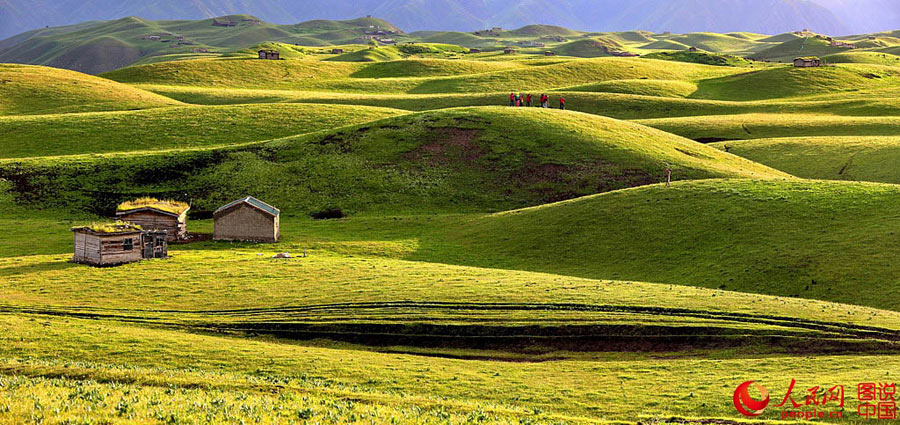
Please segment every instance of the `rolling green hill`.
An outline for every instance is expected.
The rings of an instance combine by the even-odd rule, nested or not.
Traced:
[[[687,97],[696,92],[697,88],[696,84],[688,82],[669,80],[628,79],[624,80],[615,80],[566,88],[562,91],[612,93],[635,94],[633,95],[670,97]]]
[[[718,141],[786,137],[845,136],[893,136],[900,135],[900,118],[894,116],[862,117],[803,114],[738,114],[732,115],[669,118],[637,120],[639,123],[694,140],[711,140]]]
[[[364,71],[368,66],[377,69],[388,65],[307,60],[291,61],[264,61],[245,59],[179,61],[131,67],[104,74],[106,78],[125,83],[232,88],[283,89],[353,93],[406,93],[417,94],[440,93],[463,93],[472,95],[482,92],[509,92],[515,90],[549,90],[553,88],[624,79],[683,80],[691,81],[734,74],[742,71],[733,68],[634,58],[600,58],[591,60],[568,60],[534,64],[522,69],[509,64],[497,66],[497,71],[427,78],[352,78],[356,76],[383,75],[378,73],[369,74]],[[448,70],[457,67],[451,63],[446,63]],[[400,69],[405,65],[401,63],[392,66]],[[419,67],[417,62],[410,66]],[[489,65],[484,65],[485,72]]]
[[[401,37],[399,29],[381,19],[367,18],[345,21],[317,21],[292,25],[277,25],[268,23],[248,15],[232,15],[196,21],[151,21],[135,17],[79,25],[54,31],[37,31],[24,35],[0,50],[0,62],[25,63],[58,67],[94,74],[98,74],[127,66],[147,57],[192,54],[196,48],[204,48],[216,51],[240,50],[263,43],[277,42],[310,46],[319,46],[350,43],[372,31],[379,30],[396,32],[389,37]],[[213,23],[225,24],[230,26],[218,26]]]
[[[796,57],[819,56],[819,57],[834,54],[846,52],[848,49],[830,46],[830,42],[824,39],[813,37],[802,37],[798,38],[794,36],[795,38],[756,52],[752,56],[757,59],[761,59],[786,62],[791,61]]]
[[[542,271],[597,278],[668,282],[746,292],[835,301],[900,311],[896,250],[889,248],[896,243],[900,189],[892,185],[813,181],[768,182],[740,180],[678,182],[669,188],[659,185],[620,191],[517,211],[489,215],[446,233],[460,250],[450,261],[494,267]]]
[[[848,65],[833,67],[807,68],[780,67],[704,80],[699,83],[699,89],[694,97],[707,99],[730,100],[758,100],[816,95],[900,85],[900,69],[873,65]]]
[[[841,137],[829,136],[817,137],[792,137],[725,142],[711,145],[723,149],[726,144],[731,153],[775,168],[799,177],[817,179],[867,181],[900,184],[900,168],[893,166],[900,158],[900,137],[845,136]]]
[[[833,54],[821,58],[830,64],[847,63],[852,63],[871,64],[893,66],[900,66],[900,56],[888,53],[882,53],[875,51],[849,51],[849,52]]]
[[[554,47],[553,51],[559,55],[588,58],[603,57],[611,56],[613,52],[624,50],[624,46],[613,40],[608,38],[598,37],[600,38],[585,39],[573,41]]]
[[[362,49],[352,52],[346,53],[327,59],[328,61],[349,62],[375,62],[392,61],[410,57],[456,57],[463,53],[467,53],[469,50],[460,46],[447,44],[421,43],[411,44],[385,46],[369,49]]]
[[[179,105],[177,101],[123,84],[75,72],[46,67],[24,65],[0,64],[0,115],[27,114],[40,114],[141,109]]]
[[[786,178],[790,176],[712,148],[631,123],[573,112],[498,107],[453,109],[397,117],[332,132],[286,139],[243,148],[81,158],[6,161],[0,168],[0,176],[15,183],[20,199],[46,206],[101,212],[137,192],[165,198],[191,192],[193,211],[212,211],[217,205],[246,193],[254,193],[279,205],[285,213],[303,215],[335,207],[353,213],[497,210],[532,205],[662,181],[667,164],[679,170],[678,179],[722,177]],[[151,172],[164,164],[167,173]],[[41,192],[29,192],[40,181]],[[94,199],[93,193],[102,194],[103,200]]]
[[[6,142],[0,148],[0,159],[63,155],[98,154],[112,152],[146,151],[234,145],[320,131],[397,115],[403,112],[389,109],[342,105],[268,104],[267,105],[203,106],[189,106],[133,111],[27,116],[0,117],[0,133],[6,134]]]
[[[651,59],[657,59],[720,66],[746,66],[750,65],[750,61],[740,57],[730,55],[714,54],[703,52],[678,51],[676,52],[662,52],[652,53],[644,56],[644,58]]]

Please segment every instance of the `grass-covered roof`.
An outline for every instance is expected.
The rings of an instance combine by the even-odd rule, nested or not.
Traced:
[[[92,223],[88,226],[74,227],[71,229],[74,231],[81,230],[107,234],[141,232],[143,227],[134,224],[122,221],[114,221],[116,222]]]
[[[117,212],[129,211],[144,208],[149,208],[174,214],[180,214],[188,210],[190,206],[183,202],[171,200],[161,200],[154,198],[147,197],[121,203],[117,208]]]

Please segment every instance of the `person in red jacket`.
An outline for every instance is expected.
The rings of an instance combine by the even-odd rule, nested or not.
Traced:
[[[561,110],[565,110],[566,108],[566,100],[565,98],[561,96],[560,99],[560,108]]]
[[[510,106],[515,106],[515,95],[516,94],[512,93],[510,95]]]
[[[529,94],[527,94],[525,98],[525,102],[527,107],[531,107],[532,105],[532,96],[529,92]]]

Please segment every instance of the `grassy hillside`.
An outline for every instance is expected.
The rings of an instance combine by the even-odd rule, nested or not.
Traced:
[[[893,66],[900,66],[900,56],[894,54],[871,51],[848,51],[850,52],[840,53],[824,56],[822,59],[831,64],[846,63],[854,63],[871,64]]]
[[[892,87],[900,85],[900,69],[873,65],[844,65],[837,67],[804,68],[780,67],[704,80],[699,83],[699,89],[694,98],[726,100],[758,100],[808,96],[831,93],[846,92],[883,87]]]
[[[711,52],[745,52],[751,50],[759,44],[755,41],[746,39],[745,37],[735,36],[726,34],[706,33],[700,33],[678,34],[665,38],[666,41],[673,42]],[[660,47],[651,47],[647,46],[646,48],[662,48]]]
[[[201,147],[231,145],[266,140],[307,133],[371,121],[400,114],[397,110],[359,106],[329,105],[271,104],[204,107],[200,106],[161,108],[139,111],[0,117],[0,133],[6,134],[7,143],[0,146],[0,158],[22,158],[27,157],[196,148]]]
[[[668,189],[661,185],[626,190],[518,211],[487,216],[447,232],[458,247],[454,262],[551,272],[600,278],[682,283],[695,286],[850,303],[900,311],[896,250],[889,248],[895,243],[900,189],[890,185],[812,181],[768,182],[737,180],[680,182]]]
[[[200,60],[163,63],[131,67],[105,74],[103,76],[119,82],[147,84],[233,88],[286,89],[351,93],[463,93],[473,95],[482,92],[499,92],[517,90],[541,90],[613,80],[640,79],[691,81],[734,74],[741,71],[733,68],[634,58],[600,58],[589,60],[567,60],[533,64],[523,69],[514,66],[509,69],[479,73],[427,78],[354,78],[354,75],[368,75],[364,70],[371,66],[376,70],[385,65],[344,62],[324,62],[308,60],[293,61],[227,60]],[[402,63],[392,66],[403,67]]]
[[[432,57],[436,58],[457,57],[462,53],[466,53],[470,50],[460,46],[449,44],[421,43],[415,44],[392,45],[373,48],[362,49],[352,52],[346,53],[327,59],[328,61],[347,62],[376,62],[391,61],[411,57]]]
[[[900,118],[893,116],[873,117],[856,117],[803,114],[749,114],[745,115],[734,115],[690,117],[637,120],[639,123],[694,140],[703,140],[722,139],[717,141],[785,137],[846,136],[893,136],[900,135]]]
[[[222,203],[250,192],[279,205],[288,214],[303,215],[335,207],[350,213],[503,210],[662,181],[666,164],[678,170],[678,179],[722,177],[787,178],[785,174],[699,144],[634,124],[575,112],[499,107],[445,110],[398,117],[328,133],[299,137],[246,148],[60,160],[8,161],[0,167],[0,176],[14,182],[19,198],[40,204],[102,213],[118,201],[141,193],[165,197],[191,195],[194,212],[212,211]],[[167,172],[152,172],[162,166]]]
[[[724,149],[727,144],[730,153],[773,167],[799,177],[815,179],[867,181],[900,184],[900,169],[894,166],[900,159],[900,137],[889,137],[845,136],[841,137],[828,136],[824,137],[803,137],[750,140],[718,143],[712,146]]]
[[[740,57],[730,55],[714,54],[703,52],[678,51],[680,52],[663,52],[653,53],[643,56],[648,59],[657,59],[720,66],[746,66],[751,65],[749,61]]]
[[[571,87],[562,90],[566,91],[585,92],[618,93],[648,96],[675,97],[687,97],[694,93],[697,89],[697,85],[689,82],[669,80],[659,80],[638,79],[634,80],[617,80]]]
[[[755,59],[761,59],[786,62],[792,61],[795,57],[818,56],[824,56],[846,52],[848,49],[837,47],[832,47],[827,40],[814,37],[804,37],[798,38],[792,35],[794,38],[757,52],[752,55]]]
[[[351,43],[373,30],[400,31],[392,25],[380,19],[361,19],[349,21],[317,21],[292,25],[274,25],[248,15],[233,15],[195,21],[151,21],[136,17],[127,17],[118,20],[88,23],[58,31],[41,31],[21,38],[0,49],[0,62],[26,63],[59,67],[94,74],[110,71],[139,62],[143,57],[191,54],[196,48],[205,48],[217,51],[229,51],[246,49],[259,44],[277,42],[287,45],[320,46]],[[234,24],[230,26],[215,26],[214,22]],[[392,34],[395,39],[403,34]]]
[[[180,104],[181,103],[159,95],[107,80],[75,72],[51,68],[24,65],[0,64],[0,115],[29,114],[42,114],[76,112],[142,109]]]
[[[552,49],[558,55],[588,58],[603,57],[611,56],[611,52],[621,51],[625,50],[623,45],[609,38],[600,37],[598,38],[577,40],[557,46]]]

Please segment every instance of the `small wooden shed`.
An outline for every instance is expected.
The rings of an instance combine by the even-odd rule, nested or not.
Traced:
[[[167,248],[166,233],[162,231],[145,231],[139,226],[120,221],[115,223],[105,224],[94,224],[90,226],[72,228],[74,236],[74,249],[73,262],[98,266],[112,266],[130,263],[153,258],[167,258]]]
[[[251,196],[247,196],[223,206],[214,212],[214,240],[233,240],[277,243],[280,236],[280,211],[276,208]]]
[[[794,67],[817,67],[821,66],[821,60],[816,57],[802,57],[798,58],[795,58],[793,62]]]
[[[258,50],[258,58],[266,60],[280,60],[280,52],[276,50]]]
[[[190,208],[186,203],[168,200],[160,200],[153,198],[142,198],[120,204],[117,209],[117,218],[123,221],[137,225],[148,230],[166,231],[168,242],[186,239],[187,235],[186,225],[187,215]]]

